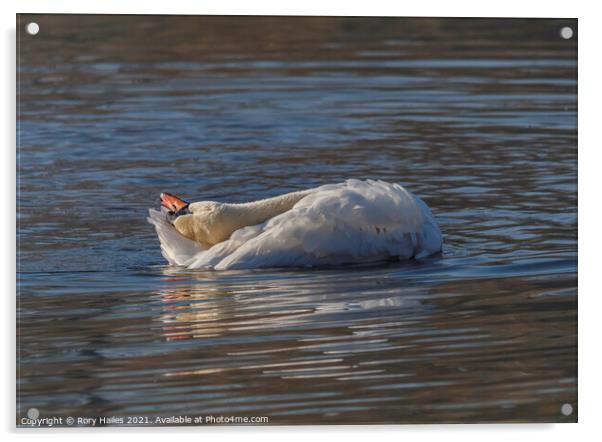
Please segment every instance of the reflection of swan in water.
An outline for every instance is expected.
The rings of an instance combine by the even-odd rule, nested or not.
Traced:
[[[161,294],[164,303],[163,308],[164,312],[159,319],[163,324],[163,335],[167,341],[184,340],[194,338],[207,338],[221,335],[226,328],[221,321],[224,313],[220,310],[226,305],[218,300],[211,300],[216,296],[228,296],[227,292],[209,292],[199,286],[198,288],[192,287],[161,290]],[[188,301],[184,305],[182,301]]]
[[[164,339],[171,342],[196,341],[181,347],[190,353],[190,362],[165,374],[170,377],[185,376],[208,376],[218,384],[237,383],[262,376],[286,379],[320,377],[372,376],[403,377],[407,375],[387,374],[385,369],[357,365],[356,355],[362,353],[387,352],[400,347],[390,335],[399,324],[412,328],[412,315],[422,315],[430,309],[419,300],[424,297],[424,289],[407,284],[376,285],[361,281],[366,274],[374,274],[374,266],[365,272],[317,271],[279,271],[277,275],[267,271],[256,272],[251,278],[247,272],[193,272],[166,266],[163,270],[170,283],[159,292],[162,302],[162,313],[159,317]],[[409,313],[407,319],[399,315],[401,311]]]
[[[262,279],[239,284],[236,275],[226,281],[219,279],[209,272],[193,275],[188,272],[179,275],[176,269],[165,268],[163,272],[171,277],[172,286],[159,291],[163,304],[163,313],[160,318],[166,340],[198,339],[215,337],[244,331],[259,332],[277,328],[293,327],[311,323],[327,323],[342,314],[352,311],[365,311],[403,307],[409,310],[418,308],[423,312],[424,306],[412,296],[422,289],[405,286],[397,289],[397,293],[381,293],[377,296],[350,299],[345,293],[347,284],[356,285],[343,275],[324,275],[313,273],[310,280],[303,278],[302,282],[298,278],[266,280]],[[198,283],[193,282],[196,276]]]
[[[307,266],[369,262],[390,259],[420,258],[439,252],[442,245],[442,236],[433,215],[425,203],[399,185],[376,181],[348,180],[342,184],[328,185],[245,204],[230,204],[208,201],[189,204],[170,194],[162,194],[163,211],[150,210],[149,222],[155,226],[160,240],[163,254],[170,264],[193,268],[220,269],[296,266]]]

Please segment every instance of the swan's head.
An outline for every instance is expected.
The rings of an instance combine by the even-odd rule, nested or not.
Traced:
[[[164,206],[168,211],[168,216],[170,219],[170,221],[182,215],[190,213],[189,209],[190,203],[187,202],[171,194],[165,192],[160,194],[160,197],[163,208]]]
[[[223,239],[214,237],[217,229],[219,231],[219,222],[218,217],[221,204],[216,202],[208,201],[189,203],[175,196],[168,193],[162,193],[160,196],[162,204],[168,211],[167,216],[168,220],[181,235],[198,243],[206,248],[222,240]]]

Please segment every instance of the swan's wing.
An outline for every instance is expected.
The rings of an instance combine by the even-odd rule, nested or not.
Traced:
[[[210,269],[214,267],[227,257],[234,253],[242,246],[256,236],[262,232],[262,225],[256,225],[239,229],[233,233],[229,239],[213,246],[209,249],[198,253],[185,264],[190,268],[195,269]]]
[[[149,223],[153,224],[155,228],[160,241],[162,254],[171,265],[177,265],[181,266],[186,265],[200,252],[204,249],[196,242],[188,239],[178,233],[174,227],[167,220],[167,209],[163,208],[159,211],[149,208],[149,216],[147,219]]]
[[[257,227],[245,240],[227,246],[230,253],[219,254],[224,258],[211,264],[217,269],[265,267],[278,266],[300,266],[367,261],[397,257],[405,258],[426,256],[441,250],[441,233],[428,207],[401,186],[378,181],[349,180],[342,184],[322,186],[301,200],[290,210]]]

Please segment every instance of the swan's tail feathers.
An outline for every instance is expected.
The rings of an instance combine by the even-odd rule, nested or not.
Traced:
[[[167,219],[167,210],[163,208],[159,211],[153,209],[149,209],[149,216],[147,219],[149,223],[153,224],[155,228],[160,241],[162,254],[167,261],[172,265],[185,266],[190,262],[195,255],[204,249],[197,243],[184,237],[177,232],[173,226]]]

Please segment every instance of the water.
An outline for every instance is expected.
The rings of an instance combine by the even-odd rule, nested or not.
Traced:
[[[267,416],[271,424],[575,421],[577,413],[577,124],[576,41],[559,38],[561,26],[576,26],[576,20],[499,20],[173,17],[57,16],[21,16],[19,21],[18,284],[18,416],[35,406],[42,416],[139,416],[206,415]],[[165,266],[152,226],[145,222],[147,207],[157,207],[161,190],[187,198],[242,202],[349,178],[370,178],[399,182],[423,198],[434,211],[444,234],[443,254],[424,261],[313,270],[290,269],[218,272],[186,271]],[[35,38],[22,32],[24,22],[38,21],[41,31]],[[572,404],[574,413],[565,417],[560,410],[564,403]]]

